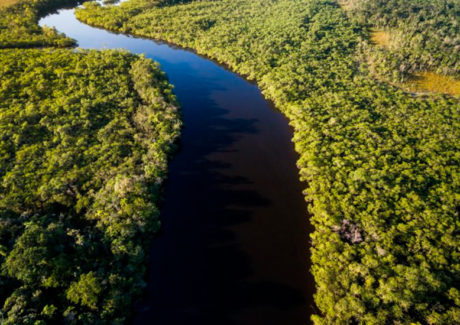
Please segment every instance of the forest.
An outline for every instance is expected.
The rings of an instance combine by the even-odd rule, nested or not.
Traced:
[[[77,3],[75,0],[40,0],[32,1],[22,0],[13,5],[9,6],[0,7],[0,49],[9,48],[55,47],[67,47],[75,45],[74,40],[70,39],[51,28],[42,28],[37,24],[40,16],[56,7],[60,7]]]
[[[144,288],[145,258],[150,241],[160,225],[157,205],[167,170],[168,157],[174,148],[181,126],[178,104],[166,77],[157,64],[145,58],[122,51],[88,51],[59,48],[75,44],[71,40],[51,29],[42,29],[37,25],[38,17],[55,6],[64,6],[66,2],[39,0],[34,2],[20,0],[16,5],[0,7],[0,178],[0,323],[5,324],[122,324],[129,313],[133,298]]]
[[[289,119],[295,133],[294,140],[299,159],[300,178],[308,184],[304,192],[312,216],[311,221],[315,229],[311,236],[311,270],[316,282],[315,302],[319,311],[311,317],[315,324],[460,324],[459,204],[460,100],[449,95],[412,93],[394,85],[413,73],[427,70],[459,78],[459,23],[458,0],[359,1],[305,0],[242,0],[196,1],[180,4],[159,1],[131,0],[118,6],[103,7],[92,2],[77,10],[77,18],[88,24],[119,32],[164,40],[196,51],[257,82],[261,90]],[[370,44],[370,27],[391,29],[390,49]]]
[[[370,31],[375,30],[386,38],[385,43],[377,46],[371,42],[363,42],[361,49],[361,61],[366,64],[374,76],[380,80],[398,85],[404,88],[414,91],[413,85],[419,81],[425,87],[420,87],[419,91],[432,91],[460,96],[460,35],[460,3],[454,0],[434,1],[425,0],[421,1],[401,1],[397,0],[389,1],[348,0],[341,3],[348,13],[348,17],[369,28]]]
[[[387,67],[387,73],[394,71],[400,74],[402,78],[407,77],[408,73],[427,70],[447,74],[455,75],[460,73],[460,62],[459,58],[460,44],[460,2],[453,0],[432,1],[428,0],[411,1],[393,0],[389,1],[377,0],[348,0],[348,15],[363,25],[369,25],[388,32],[389,36],[388,46],[391,50],[382,52],[373,50],[373,62],[382,61],[382,68]]]

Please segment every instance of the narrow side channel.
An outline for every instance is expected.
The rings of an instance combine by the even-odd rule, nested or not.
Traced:
[[[39,24],[51,26],[77,40],[81,48],[123,48],[135,53],[142,53],[159,62],[171,81],[182,107],[185,126],[181,142],[181,149],[170,164],[170,176],[161,213],[163,224],[162,234],[154,242],[151,254],[146,295],[138,305],[134,324],[264,324],[307,324],[311,313],[313,283],[308,274],[308,215],[302,192],[305,185],[299,182],[296,164],[297,156],[290,140],[292,136],[287,119],[264,100],[257,87],[214,63],[193,53],[150,40],[114,34],[82,24],[76,20],[72,10],[62,10],[41,20]]]

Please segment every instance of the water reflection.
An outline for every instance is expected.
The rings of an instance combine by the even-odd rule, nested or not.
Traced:
[[[132,322],[136,324],[284,324],[308,324],[313,286],[308,274],[307,246],[308,218],[305,204],[301,192],[305,184],[300,184],[295,162],[297,158],[290,140],[292,134],[286,119],[263,99],[257,87],[214,63],[190,52],[152,41],[114,34],[79,23],[75,18],[72,10],[63,10],[40,21],[78,40],[82,48],[124,48],[136,53],[142,53],[159,62],[173,84],[182,108],[185,125],[181,142],[181,148],[170,164],[170,176],[165,189],[165,200],[162,205],[161,214],[163,225],[162,234],[153,242],[148,275],[148,287],[143,298],[138,302]]]

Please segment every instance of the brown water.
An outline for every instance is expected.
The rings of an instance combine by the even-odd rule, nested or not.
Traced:
[[[181,149],[172,160],[161,211],[163,226],[161,234],[154,241],[150,255],[145,296],[136,304],[132,324],[165,324],[266,325],[273,324],[294,325],[308,324],[312,306],[313,283],[308,271],[308,235],[309,228],[307,209],[301,191],[307,186],[298,182],[297,157],[291,142],[292,132],[285,117],[265,101],[257,87],[214,63],[191,52],[150,40],[121,35],[90,27],[77,21],[72,10],[62,10],[41,20],[39,24],[51,26],[73,38],[84,48],[123,48],[135,53],[142,53],[159,62],[175,88],[175,92],[181,104],[185,126],[181,141]]]

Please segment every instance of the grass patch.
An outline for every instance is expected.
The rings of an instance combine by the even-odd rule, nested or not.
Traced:
[[[455,96],[460,96],[460,80],[450,76],[446,76],[432,72],[421,72],[413,74],[410,80],[403,85],[411,91],[418,92],[423,92],[438,93],[447,94]]]
[[[370,33],[370,38],[371,42],[375,45],[378,45],[384,47],[389,47],[390,41],[390,33],[387,31],[375,29],[372,29]]]
[[[20,0],[0,0],[0,8],[2,7],[6,7],[14,4],[18,2]]]

